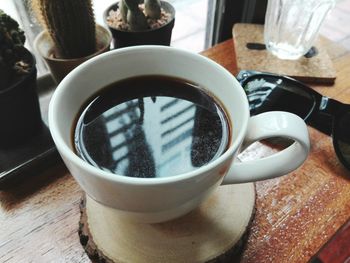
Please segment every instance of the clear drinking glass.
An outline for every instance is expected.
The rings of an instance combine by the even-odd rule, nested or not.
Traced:
[[[264,37],[266,48],[273,54],[282,59],[297,59],[307,53],[312,46],[318,34],[320,28],[327,14],[335,5],[335,0],[268,0],[267,10],[265,18]]]

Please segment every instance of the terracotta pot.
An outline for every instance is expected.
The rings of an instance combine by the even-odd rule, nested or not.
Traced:
[[[173,6],[169,3],[161,0],[161,7],[166,11],[171,13],[172,19],[166,24],[161,27],[155,29],[151,29],[143,31],[125,31],[112,27],[107,24],[107,18],[111,10],[118,10],[118,3],[116,3],[107,8],[104,14],[104,21],[113,35],[113,40],[114,48],[118,48],[130,46],[143,45],[161,45],[170,46],[172,31],[175,21],[175,10]]]
[[[97,24],[96,30],[98,45],[98,51],[93,54],[89,56],[73,59],[62,59],[53,57],[53,50],[54,45],[47,31],[40,32],[34,41],[34,45],[39,54],[43,57],[50,70],[53,77],[58,84],[70,71],[85,61],[97,55],[109,50],[112,39],[111,33],[105,28]]]
[[[26,55],[32,67],[29,73],[20,77],[6,89],[0,90],[0,147],[2,148],[11,147],[20,144],[40,131],[42,126],[42,122],[38,98],[36,91],[36,84],[37,70],[35,64],[35,59],[31,53],[26,49]]]

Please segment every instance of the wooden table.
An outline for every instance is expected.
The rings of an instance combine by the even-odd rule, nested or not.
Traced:
[[[306,262],[327,242],[346,221],[350,216],[350,172],[343,168],[337,159],[333,149],[331,138],[309,127],[312,145],[310,156],[302,167],[290,174],[280,178],[256,183],[257,198],[256,203],[256,215],[250,232],[249,239],[242,257],[242,262]],[[0,262],[90,262],[80,243],[77,232],[80,213],[79,204],[83,192],[62,164],[56,166],[42,174],[34,175],[25,182],[11,190],[0,192]],[[318,86],[314,88],[322,94],[341,100],[346,103],[350,103],[350,53],[329,42],[328,49],[337,70],[337,79],[335,85],[326,87]],[[232,40],[228,40],[202,53],[220,63],[235,75],[237,73],[234,56]],[[242,156],[246,159],[255,158],[269,153],[274,150],[262,144],[257,144]]]

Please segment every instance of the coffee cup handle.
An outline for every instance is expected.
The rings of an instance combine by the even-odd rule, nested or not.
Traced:
[[[296,115],[291,113],[278,111],[264,113],[251,117],[249,121],[247,133],[241,148],[242,150],[254,142],[264,139],[276,137],[282,137],[294,140],[294,143],[282,150],[267,157],[256,160],[240,162],[234,161],[224,179],[222,184],[229,184],[250,182],[268,179],[284,175],[298,168],[306,159],[308,155],[310,147],[309,137],[307,127],[304,121]]]

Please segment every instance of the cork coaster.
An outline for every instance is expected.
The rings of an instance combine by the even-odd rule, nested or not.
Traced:
[[[151,224],[134,223],[120,218],[113,209],[103,206],[87,196],[81,203],[81,215],[79,231],[80,240],[90,258],[95,262],[130,262],[134,263],[141,262],[232,262],[239,259],[247,239],[249,227],[253,218],[255,201],[255,192],[254,183],[221,186],[197,209],[182,217],[165,223]]]
[[[282,60],[273,55],[265,49],[263,45],[258,45],[263,48],[257,49],[253,49],[246,47],[253,43],[264,44],[263,32],[264,28],[263,25],[253,24],[245,24],[239,23],[234,25],[232,32],[236,57],[237,66],[239,70],[252,70],[275,73],[277,74],[290,76],[305,82],[321,83],[326,84],[333,84],[336,77],[336,73],[332,62],[328,54],[322,39],[321,36],[318,40],[315,45],[317,51],[316,55],[309,58],[305,57],[305,56],[297,60]]]

